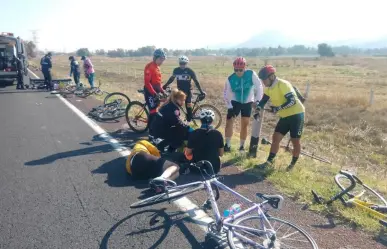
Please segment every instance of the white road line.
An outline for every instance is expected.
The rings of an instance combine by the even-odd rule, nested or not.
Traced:
[[[75,113],[86,123],[106,142],[110,144],[121,156],[126,157],[130,154],[130,150],[129,150],[118,142],[116,139],[112,138],[107,132],[92,120],[76,107],[60,95],[56,94],[57,97]],[[207,232],[207,227],[209,223],[213,222],[213,219],[210,217],[202,210],[196,205],[192,202],[186,197],[183,197],[173,202],[181,210],[187,213],[192,221],[198,225],[201,229]],[[36,78],[39,79],[37,75],[28,69],[31,74]]]

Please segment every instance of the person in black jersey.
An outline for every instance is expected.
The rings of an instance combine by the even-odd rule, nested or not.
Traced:
[[[196,86],[200,92],[200,98],[201,100],[205,98],[205,92],[201,88],[200,84],[197,79],[195,72],[191,68],[187,67],[189,60],[187,56],[183,56],[179,57],[179,67],[175,68],[172,75],[167,82],[163,87],[164,90],[173,82],[176,77],[177,81],[177,85],[178,89],[184,92],[187,96],[185,101],[187,112],[187,121],[190,122],[192,118],[192,92],[191,79],[193,80]]]
[[[150,135],[155,139],[160,138],[165,140],[161,143],[164,145],[169,145],[168,152],[174,152],[177,148],[181,147],[184,141],[188,139],[188,133],[194,130],[180,118],[180,107],[184,104],[186,97],[185,93],[182,91],[177,89],[173,89],[168,101],[158,111],[151,125],[151,130]],[[162,145],[158,145],[159,148],[162,149]]]
[[[187,159],[193,162],[198,162],[202,160],[208,160],[212,165],[215,173],[218,173],[221,167],[220,157],[223,156],[224,150],[224,142],[222,134],[218,130],[214,129],[211,125],[215,117],[213,110],[204,109],[200,111],[199,116],[202,124],[200,128],[193,131],[189,136],[188,143],[187,147],[184,152]]]

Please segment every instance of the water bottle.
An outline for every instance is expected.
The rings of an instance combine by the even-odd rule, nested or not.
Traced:
[[[228,217],[229,215],[233,215],[241,211],[241,205],[236,203],[237,204],[233,204],[229,209],[224,210],[224,214],[223,212],[224,217]]]

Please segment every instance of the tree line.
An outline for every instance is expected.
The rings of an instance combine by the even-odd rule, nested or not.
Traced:
[[[341,46],[333,47],[325,43],[321,43],[316,47],[309,47],[302,45],[297,45],[290,47],[284,47],[280,46],[276,47],[248,48],[213,49],[205,49],[205,48],[185,50],[175,50],[164,48],[168,55],[178,56],[183,54],[189,56],[206,56],[210,55],[225,56],[275,56],[298,55],[317,55],[331,57],[337,55],[341,55],[345,56],[352,55],[387,55],[387,48],[363,49],[346,46]],[[151,56],[156,47],[154,46],[147,46],[136,49],[137,50],[120,48],[113,50],[98,49],[92,52],[85,48],[81,48],[75,53],[79,56],[96,54],[94,55],[101,55],[111,57],[128,57]]]

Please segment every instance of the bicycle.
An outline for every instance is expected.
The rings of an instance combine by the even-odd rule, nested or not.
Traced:
[[[103,121],[114,120],[124,116],[125,114],[125,108],[122,108],[121,105],[122,100],[113,100],[115,101],[105,104],[101,105],[91,109],[88,115],[96,119],[103,120]]]
[[[326,200],[319,195],[318,195],[316,191],[312,190],[312,194],[315,202],[319,204],[331,205],[334,201],[339,200],[343,203],[344,206],[353,206],[357,207],[374,217],[379,219],[379,223],[387,228],[387,202],[381,195],[371,188],[365,184],[355,175],[349,172],[344,170],[340,170],[339,174],[336,174],[335,181],[341,190],[342,191],[336,194],[328,200]],[[359,193],[351,192],[357,185],[361,185],[362,189]],[[367,198],[365,195],[366,192],[373,194]],[[351,184],[348,186],[344,186],[348,184],[348,179]],[[348,196],[347,200],[343,197]],[[376,201],[381,201],[377,204]]]
[[[280,195],[267,195],[256,192],[256,196],[264,200],[260,203],[256,203],[236,192],[220,182],[220,176],[216,175],[210,162],[206,161],[202,161],[190,164],[201,172],[203,180],[182,185],[164,186],[166,190],[162,193],[134,203],[129,207],[138,208],[148,206],[163,202],[177,199],[191,193],[201,190],[206,190],[208,198],[206,202],[211,208],[215,217],[215,222],[208,225],[209,232],[227,232],[227,240],[232,249],[245,247],[239,247],[241,243],[247,243],[255,248],[268,249],[283,248],[283,246],[289,246],[286,248],[311,248],[318,249],[317,243],[314,240],[307,232],[288,221],[273,217],[267,214],[269,207],[276,209],[281,209],[283,202],[283,197]],[[227,217],[221,216],[216,202],[219,198],[219,191],[218,187],[232,194],[251,205],[249,208]],[[254,228],[244,224],[244,223],[252,221],[260,228]],[[284,237],[280,237],[279,229],[287,226]],[[254,241],[246,236],[256,237],[261,240],[259,243]],[[246,215],[255,211],[257,215]],[[297,243],[292,247],[287,243]],[[211,175],[207,173],[206,167],[210,170]],[[281,224],[277,229],[274,228],[276,224]],[[297,234],[295,238],[288,238],[295,234]],[[203,173],[210,177],[207,180]],[[217,195],[215,197],[212,185]],[[307,244],[300,247],[301,243]],[[291,229],[295,229],[292,233]]]
[[[129,126],[133,131],[137,133],[141,133],[146,132],[149,128],[148,120],[149,118],[149,111],[147,106],[145,102],[136,101],[132,101],[127,107],[126,112],[126,119]],[[201,109],[209,109],[213,110],[216,116],[215,117],[214,127],[215,129],[219,128],[222,122],[222,117],[220,111],[214,106],[210,104],[197,104],[204,99],[199,93],[195,93],[192,95],[196,95],[196,99],[193,103],[192,121],[195,126],[199,126],[196,120],[199,119],[198,115]],[[187,117],[187,112],[183,107],[179,107],[181,111],[185,114],[185,117]],[[144,89],[139,89],[138,93],[144,94]],[[166,92],[169,93],[171,92],[170,88],[167,88]],[[143,125],[142,129],[137,127]],[[129,114],[131,112],[135,113],[133,115]],[[165,101],[164,99],[160,101]]]

